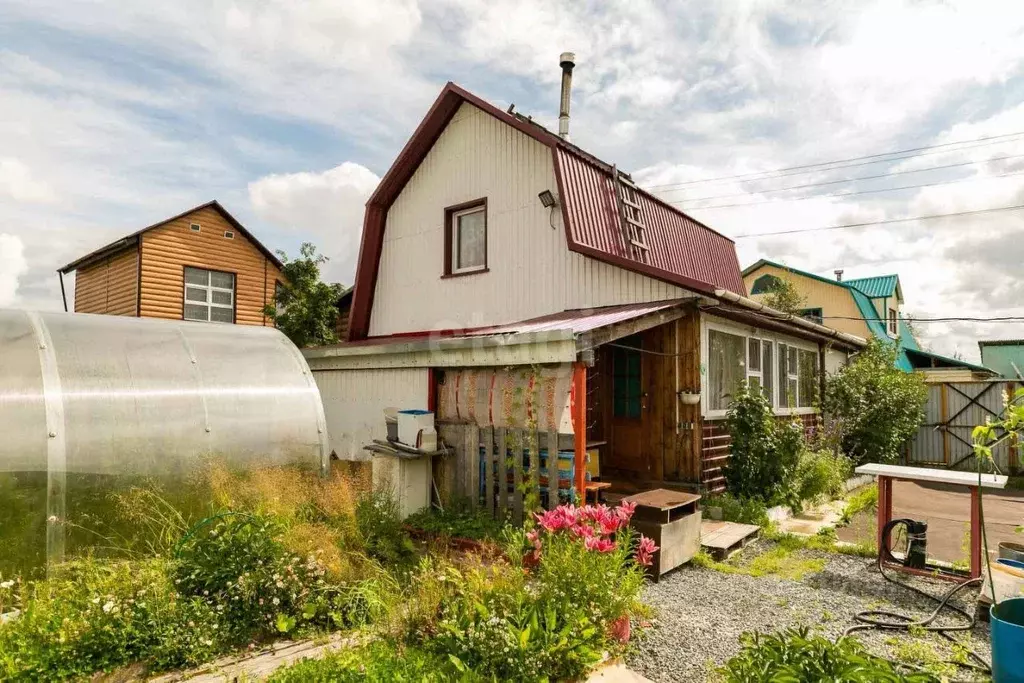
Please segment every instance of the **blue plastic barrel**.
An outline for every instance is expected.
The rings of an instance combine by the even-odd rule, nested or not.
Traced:
[[[1003,558],[999,558],[997,561],[998,564],[1015,568],[1016,569],[1024,571],[1024,562],[1010,559]]]
[[[993,683],[1024,683],[1024,598],[1011,598],[1001,602],[991,608],[991,634]]]

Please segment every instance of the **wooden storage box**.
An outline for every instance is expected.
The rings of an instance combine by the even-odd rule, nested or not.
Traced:
[[[659,489],[626,497],[637,505],[631,524],[632,529],[651,538],[660,547],[653,557],[652,566],[648,568],[649,575],[656,581],[665,573],[691,560],[700,548],[701,512],[698,506],[700,495]]]

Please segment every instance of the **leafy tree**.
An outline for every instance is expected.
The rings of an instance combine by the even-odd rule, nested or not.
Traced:
[[[771,287],[761,300],[765,305],[783,312],[797,314],[805,307],[806,299],[800,293],[792,281],[786,278],[778,277],[772,281]]]
[[[734,496],[742,498],[760,498],[769,505],[788,499],[789,488],[803,449],[803,429],[798,421],[782,423],[776,420],[769,400],[762,391],[748,387],[744,381],[737,390],[727,415],[726,425],[731,437],[731,455],[724,469],[729,492]]]
[[[275,305],[266,306],[264,313],[274,321],[278,328],[300,348],[335,343],[337,339],[335,328],[337,314],[336,303],[342,291],[342,285],[335,283],[323,283],[320,278],[320,268],[328,260],[326,256],[317,253],[316,247],[310,243],[303,243],[300,248],[300,257],[290,261],[284,252],[277,252],[284,264],[283,275],[286,281],[277,293]]]
[[[915,373],[905,373],[895,367],[897,348],[894,344],[874,338],[851,362],[838,373],[827,378],[823,407],[830,432],[836,436],[844,452],[858,464],[866,462],[895,462],[898,458],[900,449],[916,432],[924,417],[923,409],[927,398],[927,389],[921,376]]]

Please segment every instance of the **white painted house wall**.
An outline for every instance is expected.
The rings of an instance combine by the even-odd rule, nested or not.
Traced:
[[[552,227],[551,211],[542,206],[537,196],[543,189],[558,193],[550,149],[468,103],[463,103],[388,212],[369,330],[371,336],[431,330],[470,328],[513,322],[569,309],[664,300],[688,295],[687,290],[568,251],[561,213],[556,209]],[[444,279],[444,208],[483,197],[487,197],[488,272]]]
[[[384,420],[384,408],[393,406],[402,409],[427,409],[429,369],[425,368],[387,368],[360,370],[324,370],[317,367],[325,362],[316,358],[307,358],[322,399],[331,449],[343,460],[369,460],[369,454],[361,449],[373,439],[386,439],[386,426]]]

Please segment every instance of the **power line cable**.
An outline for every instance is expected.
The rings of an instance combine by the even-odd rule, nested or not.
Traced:
[[[748,178],[756,176],[771,176],[776,173],[780,177],[815,172],[823,172],[858,166],[899,160],[980,147],[1007,141],[1007,139],[1024,135],[1024,131],[961,141],[888,152],[865,156],[827,161],[763,171],[713,177],[709,178],[646,186],[645,189],[649,190]],[[972,145],[953,150],[944,149],[955,145]],[[834,166],[831,168],[819,168],[823,166]],[[892,156],[903,154],[907,156]]]
[[[912,169],[887,173],[811,183],[807,183],[777,188],[762,189],[749,191],[709,196],[680,199],[669,203],[689,202],[744,196],[748,196],[752,194],[759,194],[779,192],[822,186],[885,178],[901,175],[947,169],[977,164],[1015,159],[1024,157],[1024,153],[986,159],[969,161],[917,169]],[[668,190],[670,192],[679,190]]]
[[[1024,209],[1024,204],[1011,206],[995,207],[942,214],[938,214],[873,221],[798,229],[736,235],[731,239],[737,239],[814,232],[873,226],[944,218]]]
[[[696,212],[695,211],[755,206],[766,204],[802,201],[813,199],[845,197],[857,195],[890,192],[912,189],[917,189],[954,184],[1022,175],[1024,171],[1015,171],[1001,174],[926,183],[885,188],[880,188],[819,194],[790,198],[773,198],[751,202],[739,202],[728,204],[705,206],[684,207],[686,211]],[[671,202],[671,201],[666,203],[675,205],[680,202]]]

